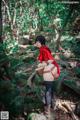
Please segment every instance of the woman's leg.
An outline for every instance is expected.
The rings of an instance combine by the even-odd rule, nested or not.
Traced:
[[[53,94],[53,90],[52,92],[53,88],[52,90],[53,84],[52,82],[46,82],[45,86],[46,88],[45,94],[45,98],[47,109],[48,111],[50,109],[52,102]]]
[[[54,98],[54,93],[53,84],[52,82],[51,91],[51,108],[55,107],[54,106],[53,104],[54,100],[53,102]]]
[[[47,88],[46,86],[46,94],[45,92],[46,104],[47,106],[51,104],[51,88],[49,87]]]

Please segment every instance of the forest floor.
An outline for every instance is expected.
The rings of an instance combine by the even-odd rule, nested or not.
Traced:
[[[40,116],[37,116],[35,111],[34,110],[34,114],[31,120],[80,120],[80,119],[76,114],[75,115],[73,111],[74,111],[76,103],[80,102],[79,100],[79,96],[76,96],[78,95],[71,90],[66,88],[65,90],[63,87],[63,91],[59,94],[61,95],[56,96],[55,99],[56,103],[55,101],[55,106],[54,110],[53,110],[47,115],[43,115],[45,114],[41,111],[38,112],[40,113],[36,113]],[[35,115],[35,119],[34,117]]]
[[[38,108],[39,113],[38,111],[37,113],[34,109],[34,111],[29,113],[29,114],[31,117],[31,119],[26,119],[29,120],[80,120],[80,119],[75,113],[76,104],[79,103],[80,103],[80,98],[78,94],[73,90],[69,87],[64,85],[64,83],[59,94],[57,94],[59,95],[55,94],[56,98],[55,96],[55,105],[54,110],[52,110],[47,116],[43,114],[45,113],[40,109],[42,108]],[[65,79],[70,80],[71,78],[73,79],[75,75],[74,76],[74,72],[73,72],[71,67],[69,67],[67,62],[65,61],[61,61],[62,70],[60,71],[64,71],[65,70],[69,72],[69,76],[65,77]],[[29,68],[30,70],[30,65]],[[20,119],[15,119],[18,120]],[[30,82],[29,84],[31,84]],[[20,120],[22,120],[21,118]],[[80,108],[79,109],[80,111]]]
[[[80,120],[80,118],[75,114],[76,104],[79,103],[80,103],[80,98],[78,94],[73,90],[69,87],[64,85],[63,84],[61,92],[57,95],[56,94],[55,101],[55,106],[53,111],[48,114],[50,115],[47,115],[47,119],[46,120],[76,120]],[[65,78],[69,80],[71,77],[73,80],[74,76],[74,71],[73,73],[72,68],[69,68],[69,70],[67,66],[66,71],[70,72],[69,73],[69,74],[70,75]],[[42,118],[40,119],[39,120],[45,120],[45,119]],[[67,65],[65,61],[64,67],[66,65]],[[63,71],[64,71],[63,67],[62,70]],[[44,116],[44,113],[40,113],[43,114]],[[34,120],[38,120],[39,119],[36,119]],[[63,62],[62,60],[61,62]],[[35,119],[31,119],[33,120]]]

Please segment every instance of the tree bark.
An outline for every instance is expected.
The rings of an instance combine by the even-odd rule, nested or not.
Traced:
[[[2,10],[1,12],[2,4],[2,0],[0,3],[1,8],[0,6],[0,42],[2,43],[3,42],[2,37]]]

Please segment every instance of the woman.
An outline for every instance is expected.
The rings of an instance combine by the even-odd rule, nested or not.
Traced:
[[[56,62],[54,58],[51,53],[50,49],[45,45],[45,41],[46,41],[44,36],[40,36],[42,35],[38,36],[37,36],[35,41],[35,45],[38,49],[39,47],[39,53],[40,51],[38,58],[37,58],[39,62],[43,64],[44,68],[43,72],[44,84],[46,88],[45,95],[46,110],[46,112],[49,112],[52,105],[53,93],[53,82],[55,77],[57,78],[58,78],[60,74],[60,70],[59,66]],[[57,68],[57,72],[56,76],[55,76],[55,72],[56,70]],[[54,66],[56,66],[56,68],[54,71]],[[52,72],[53,70],[54,72]]]

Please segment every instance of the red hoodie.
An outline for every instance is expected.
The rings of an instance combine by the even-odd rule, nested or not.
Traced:
[[[59,66],[52,55],[50,50],[47,46],[43,46],[39,49],[40,53],[38,57],[38,59],[40,62],[44,61],[53,60],[53,64],[57,67],[58,73],[60,76],[60,67]]]

